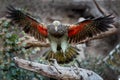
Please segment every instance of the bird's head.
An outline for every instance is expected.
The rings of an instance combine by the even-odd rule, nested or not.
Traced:
[[[58,27],[62,24],[61,23],[60,21],[53,21],[53,23],[51,24],[53,24],[56,31],[58,31]]]

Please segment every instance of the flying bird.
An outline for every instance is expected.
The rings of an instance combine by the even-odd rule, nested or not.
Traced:
[[[10,19],[21,27],[22,27],[25,33],[29,34],[34,37],[40,41],[44,41],[45,43],[46,39],[48,39],[50,43],[50,49],[46,52],[45,53],[45,59],[49,60],[50,59],[52,58],[57,60],[58,63],[64,63],[72,61],[78,54],[78,53],[75,47],[71,46],[71,44],[75,43],[77,44],[82,42],[82,41],[94,38],[94,36],[98,36],[97,35],[105,32],[109,30],[109,28],[113,28],[110,26],[114,21],[112,16],[111,18],[111,15],[106,16],[102,17],[99,17],[95,19],[88,19],[81,22],[78,22],[74,24],[68,25],[63,24],[59,21],[56,20],[54,21],[50,24],[46,25],[47,24],[41,24],[43,23],[39,21],[29,14],[29,13],[17,8],[15,8],[12,6],[11,6],[7,8],[8,10],[7,12],[8,14],[7,18],[11,18]]]

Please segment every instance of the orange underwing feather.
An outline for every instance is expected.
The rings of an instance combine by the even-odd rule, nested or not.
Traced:
[[[73,25],[71,25],[68,32],[68,36],[71,37],[77,34],[78,32],[84,30],[82,29],[92,21],[89,20],[84,22],[83,22],[79,24]]]
[[[47,30],[44,26],[43,28],[43,25],[39,24],[41,25],[37,26],[38,30],[43,36],[47,36],[48,35]]]
[[[78,24],[70,25],[68,29],[68,34],[69,40],[67,40],[71,43],[80,43],[84,41],[88,41],[90,39],[95,38],[93,37],[98,35],[96,34],[100,34],[105,32],[109,30],[109,28],[112,28],[112,26],[109,26],[115,21],[113,19],[115,18],[110,16],[112,15],[107,15],[109,16],[101,17],[94,19],[85,20],[81,22],[76,23]]]
[[[12,21],[20,25],[20,27],[23,27],[23,29],[25,32],[26,33],[27,33],[33,36],[41,41],[44,41],[48,34],[47,27],[41,23],[39,22],[35,19],[28,13],[26,13],[19,9],[14,8],[13,6],[10,6],[7,8],[8,10],[7,14],[8,13],[7,19],[8,18],[12,19]]]

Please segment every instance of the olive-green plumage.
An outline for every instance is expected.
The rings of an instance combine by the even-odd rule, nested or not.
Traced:
[[[74,59],[74,57],[75,59],[78,54],[77,50],[75,50],[77,49],[71,46],[69,47],[68,47],[66,52],[64,54],[61,49],[59,52],[58,50],[55,54],[51,49],[45,53],[45,58],[48,60],[52,59],[56,59],[58,63],[68,63]]]

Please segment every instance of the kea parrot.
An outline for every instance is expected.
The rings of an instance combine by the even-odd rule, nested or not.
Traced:
[[[24,11],[18,8],[12,7],[14,6],[11,6],[7,7],[7,14],[8,12],[7,18],[10,18],[14,23],[19,24],[19,25],[24,31],[26,33],[32,36],[42,42],[46,42],[46,39],[48,39],[50,44],[50,49],[44,53],[44,56],[46,60],[50,60],[52,57],[52,59],[56,59],[58,63],[66,63],[72,61],[77,57],[78,53],[77,49],[70,44],[77,44],[82,42],[83,41],[94,38],[94,36],[98,36],[96,35],[103,33],[110,30],[108,29],[113,27],[110,25],[113,24],[114,20],[113,21],[114,17],[111,16],[111,15],[99,17],[94,19],[87,19],[80,22],[78,22],[74,24],[67,25],[63,24],[59,21],[56,20],[54,21],[50,24],[44,24],[40,21],[39,21],[33,17],[30,13]]]

